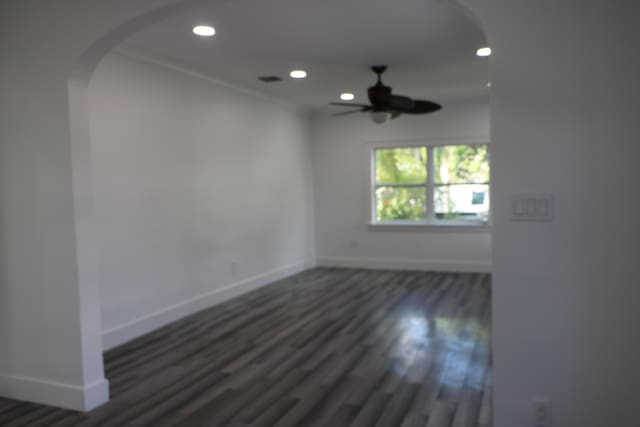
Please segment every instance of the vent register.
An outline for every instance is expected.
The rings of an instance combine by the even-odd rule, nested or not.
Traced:
[[[268,75],[266,76],[262,76],[258,77],[259,80],[266,83],[272,83],[282,81],[282,78],[278,76],[272,75]]]

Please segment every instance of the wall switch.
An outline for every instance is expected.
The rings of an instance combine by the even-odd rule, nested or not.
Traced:
[[[533,420],[533,427],[551,427],[551,401],[548,399],[540,398],[536,398],[532,400]]]
[[[513,212],[512,214],[517,217],[523,217],[526,213],[526,202],[524,198],[514,198],[513,205]]]
[[[553,220],[553,210],[554,200],[553,195],[547,194],[540,194],[536,195],[516,195],[511,197],[511,219],[515,221],[536,221],[547,222]]]

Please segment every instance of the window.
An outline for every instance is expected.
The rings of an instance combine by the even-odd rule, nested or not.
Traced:
[[[488,146],[483,144],[452,145],[391,147],[374,148],[373,155],[372,223],[377,224],[472,225],[482,225],[488,223],[489,215],[489,167]]]

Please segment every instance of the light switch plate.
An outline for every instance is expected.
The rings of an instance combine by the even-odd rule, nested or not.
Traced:
[[[511,219],[514,221],[527,221],[548,222],[553,220],[554,208],[554,197],[550,194],[523,194],[521,195],[515,195],[511,197]]]

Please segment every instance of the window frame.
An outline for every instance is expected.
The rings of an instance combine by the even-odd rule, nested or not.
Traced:
[[[489,139],[475,139],[469,140],[453,139],[451,140],[425,141],[395,141],[371,143],[368,145],[370,173],[369,188],[370,195],[369,200],[369,216],[367,224],[371,227],[382,228],[388,227],[393,228],[400,227],[419,228],[466,229],[479,230],[491,228],[492,205],[490,143]],[[439,186],[446,186],[452,184],[436,184],[435,179],[435,162],[433,154],[435,147],[454,146],[456,145],[465,145],[469,146],[480,145],[486,145],[490,172],[489,181],[485,183],[472,183],[474,184],[487,185],[489,189],[489,212],[487,222],[480,219],[437,219],[435,215],[435,189]],[[427,216],[425,220],[391,220],[377,221],[377,202],[376,191],[377,187],[386,185],[378,185],[376,181],[376,150],[386,149],[417,148],[425,147],[427,151],[427,175],[425,184]],[[411,187],[422,186],[422,184],[397,184],[398,187]]]

